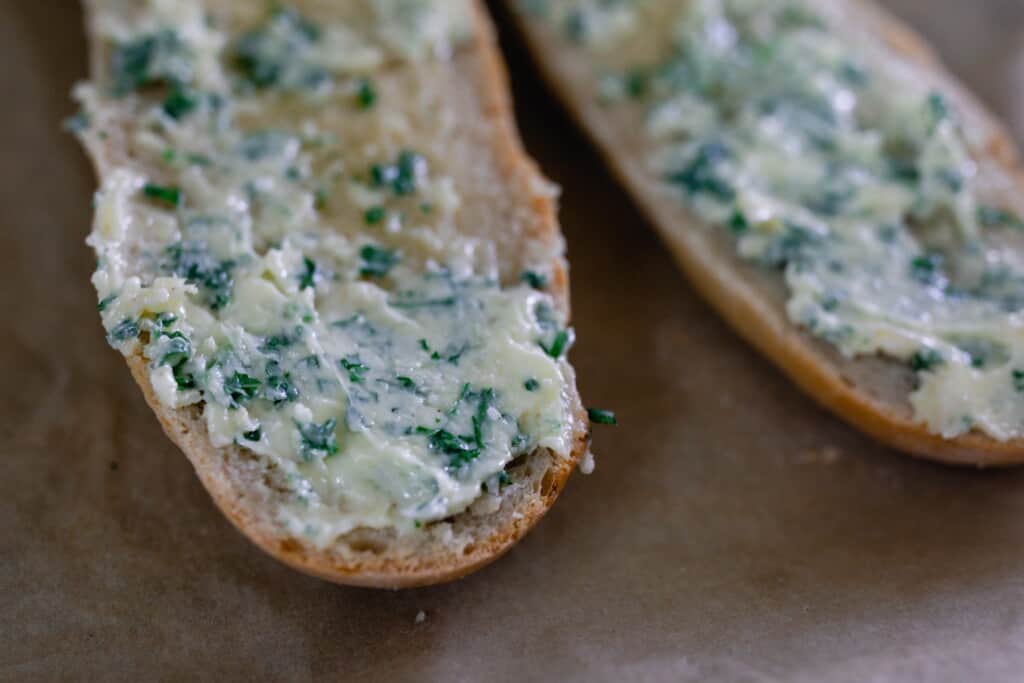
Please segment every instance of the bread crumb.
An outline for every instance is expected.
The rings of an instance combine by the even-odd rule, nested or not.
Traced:
[[[580,461],[578,467],[578,469],[582,474],[587,475],[591,474],[594,470],[595,466],[595,460],[593,454],[588,450]]]
[[[838,447],[829,445],[819,449],[809,449],[798,454],[794,461],[797,465],[832,465],[838,462],[842,456],[842,452]]]
[[[426,618],[426,613],[421,610],[416,614],[414,622],[417,624],[423,623]]]

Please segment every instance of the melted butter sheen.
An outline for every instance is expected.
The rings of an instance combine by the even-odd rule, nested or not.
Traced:
[[[789,0],[696,0],[682,4],[663,0],[541,0],[523,3],[526,10],[549,19],[561,33],[590,53],[596,64],[610,65],[597,88],[607,106],[645,106],[651,168],[665,189],[710,223],[735,234],[740,256],[782,270],[790,293],[787,310],[790,319],[850,356],[876,353],[907,362],[917,373],[918,387],[909,398],[918,418],[936,433],[951,437],[976,429],[1000,440],[1024,436],[1024,272],[1018,250],[1002,246],[1020,220],[979,201],[978,170],[968,151],[960,121],[942,93],[930,88],[870,37],[844,30],[832,4]],[[657,42],[660,35],[666,44],[658,60],[634,63],[614,57]],[[630,27],[610,35],[607,26]]]
[[[453,2],[382,2],[376,9],[395,7],[394,21],[378,16],[361,38],[345,25],[319,25],[291,10],[266,17],[232,35],[200,20],[199,4],[150,2],[132,25],[101,12],[96,21],[117,27],[115,45],[138,47],[133,78],[147,84],[128,94],[101,82],[78,93],[93,124],[82,134],[91,145],[127,101],[140,112],[130,141],[140,163],[105,169],[90,240],[100,264],[93,278],[109,342],[127,355],[140,352],[150,361],[152,385],[159,400],[170,408],[199,407],[213,446],[239,445],[270,460],[293,493],[280,512],[282,523],[322,545],[359,526],[409,529],[456,514],[504,483],[504,467],[517,456],[542,447],[564,456],[571,452],[567,351],[572,335],[548,294],[523,285],[501,286],[492,252],[454,227],[460,201],[456,184],[413,148],[414,138],[352,150],[341,143],[347,132],[344,115],[288,126],[289,113],[310,97],[325,108],[373,118],[380,106],[349,80],[347,55],[367,56],[410,33],[410,16],[424,28],[437,57],[444,27],[467,25],[466,5]],[[184,113],[166,104],[174,93],[191,99]],[[176,36],[145,49],[154,32]],[[354,53],[331,47],[345,35]],[[161,70],[170,60],[183,77]],[[419,55],[410,37],[402,47]],[[140,168],[160,168],[153,178]]]

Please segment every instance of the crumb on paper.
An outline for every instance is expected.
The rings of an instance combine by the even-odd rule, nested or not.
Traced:
[[[422,609],[416,614],[414,622],[417,624],[423,623],[426,619],[426,614]]]
[[[802,465],[832,465],[838,462],[842,456],[842,451],[836,446],[829,445],[821,448],[805,450],[798,454],[794,460],[795,464]]]

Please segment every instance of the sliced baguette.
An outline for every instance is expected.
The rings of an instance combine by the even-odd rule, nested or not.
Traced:
[[[734,241],[725,231],[708,229],[676,198],[658,190],[659,179],[646,166],[646,153],[650,148],[640,107],[617,108],[601,106],[595,86],[599,73],[585,51],[575,47],[542,19],[525,15],[515,0],[506,0],[509,11],[542,73],[576,120],[594,141],[606,162],[653,225],[693,285],[736,330],[822,406],[883,443],[916,456],[952,464],[990,466],[1024,464],[1024,439],[999,441],[973,431],[949,440],[932,432],[915,419],[907,396],[914,388],[914,374],[905,364],[878,357],[845,358],[833,347],[791,324],[785,310],[787,292],[781,275],[739,259]],[[1019,211],[1024,183],[1015,147],[1001,125],[943,67],[928,45],[907,27],[869,1],[840,0],[836,3],[852,30],[869,32],[882,38],[895,60],[904,61],[920,78],[941,88],[954,102],[970,136],[971,151],[979,165],[988,195]]]
[[[427,524],[418,532],[401,534],[389,529],[358,528],[323,549],[288,533],[274,516],[285,494],[266,460],[239,446],[212,447],[199,406],[171,410],[158,399],[150,381],[149,362],[139,353],[127,359],[131,372],[167,435],[186,455],[219,508],[245,536],[270,555],[302,572],[338,583],[359,586],[397,588],[433,584],[461,577],[495,560],[527,533],[554,503],[574,468],[588,451],[588,422],[572,379],[569,383],[572,451],[568,459],[541,448],[512,463],[506,470],[510,483],[501,490],[499,507],[474,506],[448,520]],[[387,96],[403,97],[410,80],[428,76],[439,79],[418,91],[420,98],[441,103],[456,119],[458,125],[439,132],[435,145],[447,151],[463,203],[464,223],[492,242],[501,260],[503,279],[517,277],[528,261],[542,254],[551,259],[552,275],[548,288],[558,306],[569,313],[567,265],[562,254],[563,242],[556,222],[554,192],[521,148],[513,120],[506,78],[490,23],[480,7],[474,4],[475,35],[446,63],[419,72],[392,65],[380,86]],[[120,134],[116,125],[100,136],[85,136],[85,143],[100,179],[121,163],[136,164],[126,135]],[[107,61],[103,42],[91,34],[92,79],[102,83]],[[420,103],[410,94],[405,105],[414,116]],[[420,121],[429,131],[432,122]]]

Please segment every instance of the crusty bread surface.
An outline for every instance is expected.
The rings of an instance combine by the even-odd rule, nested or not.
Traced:
[[[499,509],[474,506],[450,519],[426,525],[415,533],[400,534],[392,530],[358,528],[323,549],[288,533],[276,519],[276,511],[286,494],[271,463],[238,445],[215,449],[209,442],[199,406],[170,409],[159,402],[150,383],[147,360],[139,354],[127,358],[131,372],[167,435],[185,453],[218,507],[246,537],[275,558],[307,574],[347,585],[396,588],[433,584],[461,577],[497,559],[527,533],[551,507],[589,446],[588,423],[573,382],[571,399],[573,453],[566,459],[541,448],[507,467],[510,483],[501,490]],[[451,150],[451,171],[460,187],[468,229],[492,241],[500,258],[503,279],[523,270],[531,254],[555,253],[549,290],[558,306],[568,313],[567,266],[561,254],[562,239],[556,221],[554,192],[522,149],[513,120],[507,82],[491,24],[481,8],[475,4],[475,34],[447,63],[415,74],[387,74],[401,85],[401,79],[443,74],[440,81],[419,89],[449,103],[459,120],[452,138],[434,142]],[[135,162],[125,136],[113,131],[101,142],[89,144],[89,154],[100,177],[120,163]],[[102,41],[90,34],[93,80],[102,83],[106,61]]]
[[[997,466],[1024,463],[1024,439],[998,441],[975,431],[947,440],[914,418],[908,396],[914,389],[914,374],[905,364],[878,357],[846,358],[830,345],[791,324],[785,310],[787,294],[781,274],[740,260],[733,240],[726,232],[706,227],[674,195],[664,192],[645,162],[650,146],[639,107],[602,107],[595,91],[598,73],[585,50],[576,49],[541,19],[528,17],[516,9],[517,0],[505,1],[544,77],[600,151],[607,164],[655,228],[694,287],[752,345],[776,364],[789,378],[824,407],[881,442],[915,456],[958,465]],[[894,58],[906,62],[920,78],[941,88],[954,101],[970,135],[971,152],[979,164],[986,194],[1019,211],[1022,205],[1024,182],[1014,144],[997,120],[944,68],[926,42],[898,20],[868,1],[840,0],[836,3],[851,29],[879,35]]]

